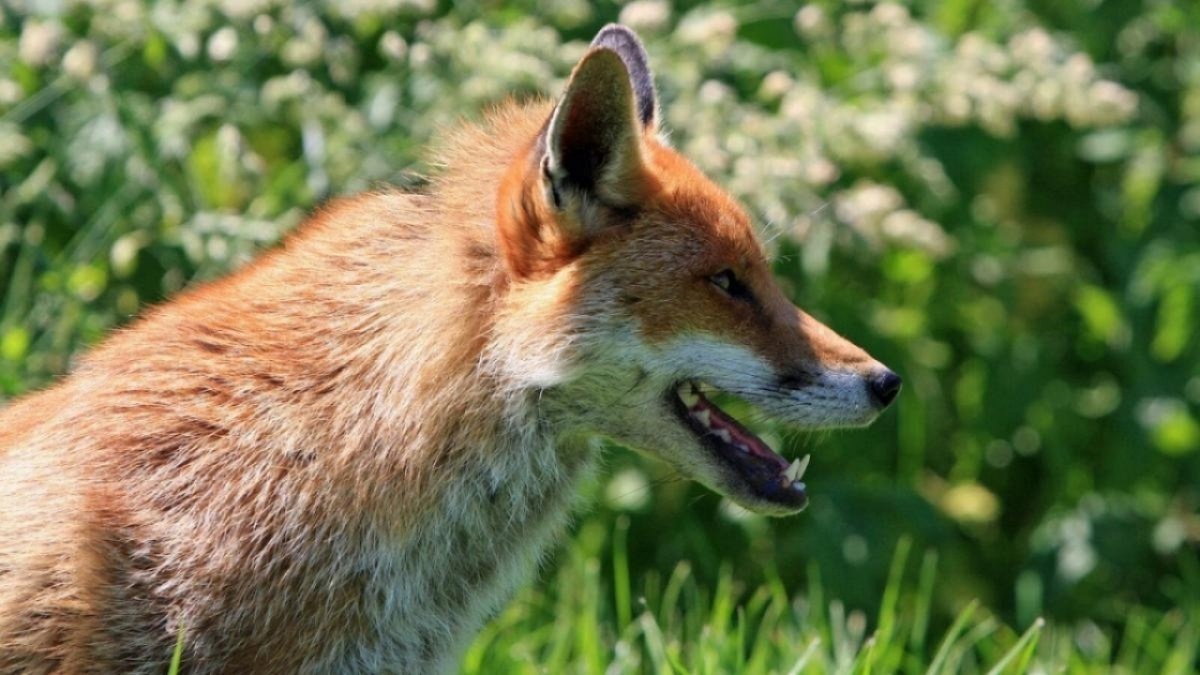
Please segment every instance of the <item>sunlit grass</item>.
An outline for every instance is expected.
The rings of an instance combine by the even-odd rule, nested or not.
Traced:
[[[175,646],[172,655],[168,671],[168,675],[179,675],[181,672],[182,659],[185,642],[185,629],[181,626],[179,630]]]
[[[1038,618],[1021,633],[974,601],[959,609],[950,627],[934,632],[930,611],[939,569],[935,550],[917,555],[905,541],[895,550],[889,580],[876,609],[878,619],[872,626],[864,612],[848,610],[839,600],[827,597],[813,566],[806,588],[789,588],[769,570],[766,584],[743,590],[729,567],[711,588],[698,581],[686,562],[665,573],[631,578],[625,555],[623,523],[613,532],[611,574],[602,573],[602,562],[580,536],[567,550],[553,575],[525,592],[480,634],[463,659],[462,673],[629,673],[694,674],[949,673],[1191,673],[1197,664],[1196,617],[1177,610],[1164,614],[1145,613],[1136,620],[1135,634],[1125,634],[1122,645],[1088,646],[1070,626],[1050,624]]]

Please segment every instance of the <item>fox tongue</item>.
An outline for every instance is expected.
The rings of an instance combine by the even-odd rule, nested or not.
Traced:
[[[781,469],[787,467],[787,462],[756,436],[746,430],[738,423],[710,404],[712,427],[717,435],[723,435],[719,432],[727,432],[731,438],[724,439],[735,447],[756,457],[779,465]]]
[[[715,436],[758,461],[773,465],[779,472],[788,468],[788,462],[775,452],[760,439],[714,405],[692,387],[688,395],[683,398],[688,407],[688,413]]]

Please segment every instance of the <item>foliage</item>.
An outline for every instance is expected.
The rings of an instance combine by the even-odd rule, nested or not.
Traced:
[[[779,522],[751,516],[619,449],[575,536],[629,516],[627,569],[638,589],[661,584],[687,560],[691,612],[735,599],[791,618],[779,624],[790,659],[822,630],[800,623],[779,590],[813,584],[878,630],[891,553],[903,537],[938,554],[938,577],[928,598],[931,631],[946,629],[976,597],[981,615],[1025,630],[1046,615],[1057,644],[1103,644],[1114,659],[1136,621],[1194,615],[1200,605],[1200,341],[1195,339],[1200,287],[1200,9],[1195,2],[983,2],[972,0],[813,4],[684,2],[437,3],[432,0],[364,0],[291,3],[274,0],[11,0],[0,8],[0,389],[8,397],[46,384],[106,331],[194,280],[215,277],[277,240],[320,200],[386,183],[420,187],[428,168],[423,151],[439,130],[508,96],[553,95],[597,28],[617,18],[641,31],[657,69],[671,141],[749,205],[776,251],[778,272],[799,303],[905,375],[907,385],[894,410],[869,430],[809,437],[757,423],[788,455],[812,451],[809,513]],[[621,615],[589,615],[643,662],[658,664],[638,608]],[[649,615],[681,649],[707,649],[699,626],[671,628],[669,609]],[[498,624],[557,631],[552,614],[518,607]],[[556,572],[564,585],[590,570],[577,545]],[[545,598],[568,602],[570,588],[555,586]],[[735,595],[728,584],[763,590]],[[709,630],[735,630],[732,617]]]

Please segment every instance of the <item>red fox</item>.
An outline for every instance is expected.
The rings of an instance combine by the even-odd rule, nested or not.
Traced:
[[[805,428],[869,424],[897,396],[900,377],[792,304],[776,284],[745,211],[658,136],[660,113],[645,51],[631,30],[611,24],[598,34],[556,103],[508,104],[452,134],[437,160],[442,168],[423,194],[387,192],[342,199],[322,209],[278,248],[227,278],[195,289],[155,309],[87,355],[67,379],[8,407],[0,418],[0,672],[162,673],[181,631],[188,673],[442,672],[453,669],[463,646],[528,576],[566,521],[575,487],[595,461],[600,436],[643,451],[749,509],[777,516],[799,512],[808,502],[800,463],[787,461],[708,399],[712,391],[730,392],[780,420]]]

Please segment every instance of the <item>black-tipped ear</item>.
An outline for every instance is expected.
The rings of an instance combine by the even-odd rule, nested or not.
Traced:
[[[633,31],[626,27],[616,24],[609,24],[599,31],[591,44],[592,48],[601,47],[612,50],[620,57],[628,71],[635,97],[639,120],[644,127],[653,128],[656,123],[657,113],[657,97],[653,75],[649,68],[647,54],[641,41]]]
[[[613,206],[626,206],[638,203],[644,176],[642,157],[642,127],[638,120],[632,83],[623,59],[614,51],[606,47],[593,47],[573,70],[565,93],[554,110],[545,130],[543,168],[554,206],[560,210],[578,210],[580,198]]]

